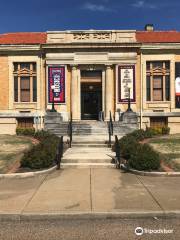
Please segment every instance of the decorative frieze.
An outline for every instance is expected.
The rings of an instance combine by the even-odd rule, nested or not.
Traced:
[[[58,32],[54,31],[50,32],[47,32],[47,43],[65,43],[63,44],[70,43],[74,43],[78,42],[85,43],[92,43],[90,42],[97,43],[104,43],[102,42],[109,43],[116,43],[114,42],[121,43],[135,43],[136,41],[135,35],[135,31],[120,31],[116,30],[112,31],[102,31],[91,30],[87,31],[66,31]]]

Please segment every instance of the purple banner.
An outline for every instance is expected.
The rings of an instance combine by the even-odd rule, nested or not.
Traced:
[[[63,66],[49,66],[48,69],[48,97],[49,103],[52,103],[53,101],[53,92],[51,88],[52,85],[54,85],[54,102],[57,103],[65,103],[65,67]]]

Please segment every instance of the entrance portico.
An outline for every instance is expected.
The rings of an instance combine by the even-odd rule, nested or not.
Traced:
[[[65,103],[60,103],[56,105],[57,111],[61,113],[66,122],[71,111],[72,113],[72,117],[75,122],[84,119],[98,119],[99,112],[103,112],[105,121],[109,119],[109,112],[111,111],[113,116],[119,107],[118,103],[117,90],[118,86],[117,73],[118,65],[136,64],[137,56],[135,49],[127,49],[127,43],[132,47],[132,44],[135,40],[135,31],[99,31],[89,30],[82,33],[81,31],[57,32],[48,32],[47,47],[48,51],[46,54],[46,66],[64,66],[66,70],[65,90],[66,94],[66,99]],[[90,78],[84,76],[85,72],[89,74]],[[98,79],[97,73],[99,73],[100,78]],[[50,104],[47,102],[48,107],[50,108]],[[49,48],[52,48],[50,53]]]
[[[95,65],[91,66],[85,65],[81,65],[77,66],[73,65],[72,68],[71,94],[71,108],[73,120],[90,119],[98,119],[99,112],[104,112],[105,120],[108,120],[110,111],[112,112],[114,111],[113,104],[113,99],[115,94],[114,92],[114,88],[113,65],[100,65],[102,66]],[[89,73],[89,78],[82,76],[82,73],[86,73],[84,72]],[[97,115],[93,117],[89,115],[88,119],[88,111],[92,114]],[[86,116],[85,118],[83,111],[86,110]],[[95,109],[86,109],[91,107]],[[87,104],[85,107],[85,100]],[[91,97],[93,99],[87,99]]]

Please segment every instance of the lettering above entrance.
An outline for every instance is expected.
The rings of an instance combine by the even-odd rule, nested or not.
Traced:
[[[94,30],[90,30],[88,31],[68,31],[56,32],[58,31],[52,32],[47,32],[47,43],[61,43],[86,42],[108,42],[112,43],[114,42],[125,43],[136,42],[135,33],[135,31],[125,31],[127,30],[121,31],[116,30],[114,31],[102,31]]]
[[[118,102],[123,103],[127,103],[129,98],[129,94],[130,94],[130,98],[132,102],[135,102],[135,66],[133,65],[121,65],[123,66],[118,66]]]
[[[76,40],[111,40],[111,34],[109,33],[92,33],[94,34],[86,33],[77,33],[73,34],[73,39]]]

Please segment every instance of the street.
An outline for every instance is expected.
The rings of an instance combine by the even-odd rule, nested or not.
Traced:
[[[155,219],[133,219],[129,220],[119,219],[110,219],[82,220],[78,219],[70,220],[60,220],[31,221],[14,222],[16,221],[1,222],[0,227],[0,240],[66,240],[108,240],[122,240],[145,239],[149,239],[178,240],[180,235],[180,219]],[[173,230],[173,233],[162,234],[158,233],[154,234],[144,234],[141,236],[135,236],[135,227],[141,227],[153,230],[163,229],[169,230]]]

